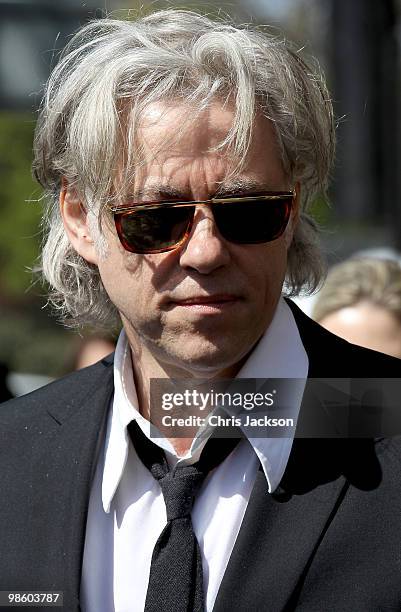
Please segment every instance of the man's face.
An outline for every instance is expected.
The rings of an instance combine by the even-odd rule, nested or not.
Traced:
[[[254,245],[235,244],[223,239],[216,226],[210,208],[200,207],[196,210],[191,235],[179,248],[165,253],[141,255],[128,252],[121,245],[113,227],[105,223],[105,234],[108,245],[108,255],[96,259],[105,289],[120,313],[128,336],[136,354],[140,350],[156,360],[171,375],[206,377],[233,373],[237,364],[248,354],[271,322],[281,291],[286,269],[288,247],[292,238],[294,215],[284,235],[271,243]],[[233,121],[233,111],[217,103],[195,120],[187,123],[179,138],[174,139],[183,125],[182,116],[189,111],[184,107],[169,107],[159,103],[148,107],[139,136],[145,148],[145,164],[135,185],[136,200],[166,200],[169,192],[175,192],[177,201],[207,200],[217,192],[229,195],[238,190],[238,182],[244,183],[243,193],[293,189],[284,173],[277,149],[271,122],[262,118],[257,119],[246,166],[234,180],[226,179],[231,164],[226,153],[207,152],[225,137]],[[166,140],[169,144],[161,148],[160,144]]]

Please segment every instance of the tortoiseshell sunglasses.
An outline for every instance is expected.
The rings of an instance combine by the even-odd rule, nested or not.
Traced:
[[[171,201],[134,203],[130,205],[111,208],[114,218],[117,233],[121,243],[126,250],[134,253],[145,254],[171,251],[183,244],[190,234],[197,206],[210,206],[218,230],[225,240],[239,244],[258,244],[274,241],[282,235],[288,224],[296,191],[276,191],[244,196],[240,195],[233,197],[217,197],[204,201]]]

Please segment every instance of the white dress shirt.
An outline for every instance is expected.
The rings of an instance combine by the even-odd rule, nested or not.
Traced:
[[[160,486],[138,458],[127,431],[127,425],[134,419],[149,438],[149,422],[139,414],[129,344],[123,331],[116,347],[114,370],[115,392],[110,411],[104,448],[99,457],[90,496],[81,584],[81,607],[83,612],[142,612],[144,608],[153,548],[166,523],[166,510]],[[285,471],[292,445],[292,438],[247,438],[240,442],[233,452],[207,477],[195,501],[192,513],[193,528],[202,553],[206,611],[211,612],[245,513],[259,465],[263,468],[270,493],[276,489]],[[298,416],[309,364],[294,318],[285,301],[281,298],[270,326],[254,349],[238,374],[238,378],[298,378],[301,382],[292,392],[290,409],[295,423]],[[192,462],[198,458],[199,448],[195,440],[185,457],[178,459],[173,447],[167,439],[151,439],[165,450],[169,462]]]

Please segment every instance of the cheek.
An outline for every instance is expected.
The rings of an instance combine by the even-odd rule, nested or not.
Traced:
[[[111,300],[115,305],[119,311],[125,312],[140,307],[142,301],[147,293],[147,284],[144,279],[144,266],[139,256],[125,252],[121,253],[119,249],[109,249],[107,256],[99,262],[98,266],[100,275],[104,286]],[[146,299],[150,299],[147,294]]]
[[[259,258],[259,268],[263,276],[267,279],[269,283],[279,283],[286,269],[287,261],[287,253],[288,249],[287,244],[287,239],[285,234],[275,241],[264,245],[264,249]]]
[[[261,308],[275,306],[280,296],[286,272],[287,264],[287,248],[285,236],[283,236],[273,243],[266,245],[260,256],[258,263],[253,266],[253,270],[257,272],[255,279],[255,284],[257,291],[259,302],[262,303]]]
[[[119,312],[123,320],[127,322],[130,328],[137,331],[141,336],[150,337],[154,339],[161,336],[163,325],[163,313],[160,309],[159,304],[160,292],[157,287],[156,281],[158,266],[157,256],[145,256],[128,253],[119,245],[111,244],[107,257],[99,262],[99,271],[106,291]]]

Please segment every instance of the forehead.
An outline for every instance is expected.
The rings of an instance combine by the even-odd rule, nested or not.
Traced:
[[[276,189],[283,187],[284,175],[273,126],[270,121],[259,115],[254,120],[247,154],[238,175],[232,176],[239,161],[222,144],[232,128],[235,115],[233,107],[216,101],[201,113],[197,113],[190,105],[182,103],[174,105],[160,102],[149,105],[142,116],[137,136],[142,153],[142,161],[139,172],[136,173],[135,187],[139,190],[161,182],[171,186],[181,186],[185,189],[201,188],[204,184],[212,189],[218,184],[223,184],[230,175],[230,184],[247,182],[263,185],[267,188]]]
[[[224,140],[232,126],[234,115],[234,111],[231,105],[223,105],[216,101],[206,109],[201,112],[196,112],[193,106],[181,102],[176,104],[161,102],[150,104],[142,114],[138,135],[146,149],[151,147],[154,152],[158,152],[160,157],[167,153],[180,152],[190,155],[204,154],[216,147]]]

